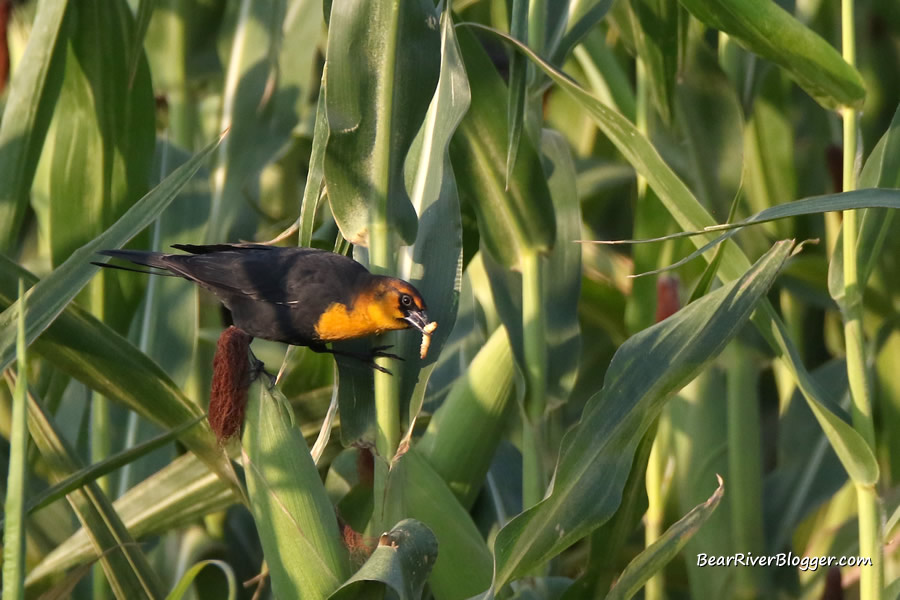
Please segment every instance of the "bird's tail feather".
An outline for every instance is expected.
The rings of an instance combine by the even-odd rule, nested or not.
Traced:
[[[102,250],[97,253],[119,259],[126,260],[138,265],[168,270],[169,266],[163,259],[166,255],[165,253],[134,250],[116,249],[114,250]],[[103,266],[114,268],[126,268],[124,267],[118,267],[114,265],[103,264]]]
[[[104,268],[121,270],[125,271],[134,272],[145,274],[166,276],[173,277],[177,277],[178,275],[166,271],[156,270],[158,271],[133,268],[107,263],[103,263],[94,261],[90,261],[93,265]]]

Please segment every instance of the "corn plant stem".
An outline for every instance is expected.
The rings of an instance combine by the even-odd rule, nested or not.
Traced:
[[[175,3],[170,12],[159,11],[169,15],[166,21],[166,40],[170,56],[175,57],[169,65],[173,87],[168,92],[169,135],[173,142],[188,151],[193,149],[194,132],[196,131],[196,115],[193,104],[189,100],[187,73],[187,25],[193,5],[188,3]]]
[[[863,291],[860,286],[857,269],[858,262],[856,249],[858,228],[857,211],[843,211],[843,269],[845,302],[843,315],[849,385],[852,403],[852,419],[854,427],[875,452],[875,438],[870,390],[863,337],[862,316],[862,303]],[[879,600],[883,597],[884,577],[882,554],[880,510],[876,488],[857,484],[858,523],[860,556],[872,557],[873,565],[860,569],[860,600]],[[855,190],[856,186],[856,161],[859,118],[855,108],[847,107],[842,110],[844,122],[843,143],[843,191]],[[855,66],[855,21],[853,0],[842,0],[842,55],[848,64]]]
[[[636,64],[635,123],[636,128],[645,136],[649,138],[649,129],[648,125],[649,117],[649,87],[645,68],[642,61],[638,58]],[[645,196],[648,188],[648,183],[645,177],[638,173],[636,177],[637,193],[639,200]]]
[[[380,522],[384,516],[383,504],[390,462],[395,454],[400,440],[400,418],[398,381],[396,377],[376,371],[375,375],[376,446],[377,456],[375,461],[374,484],[374,500],[373,525],[380,530],[386,530],[387,524]]]
[[[645,548],[656,541],[663,532],[664,522],[664,502],[662,486],[662,478],[667,458],[660,450],[660,441],[657,437],[651,450],[645,477],[648,499],[645,527]],[[642,61],[638,58],[636,62],[636,87],[635,124],[639,131],[649,138],[649,89],[646,72]],[[646,600],[660,600],[664,597],[665,581],[663,572],[659,571],[648,580],[644,588]],[[647,204],[648,182],[643,176],[637,175],[637,194],[636,217],[647,212],[638,208]],[[633,327],[643,328],[651,324],[645,320],[652,316],[652,307],[645,304],[637,312],[637,318],[633,320]],[[635,221],[635,232],[642,226],[641,222]],[[632,305],[639,299],[635,298]]]
[[[522,291],[524,351],[528,392],[526,398],[526,406],[528,417],[534,421],[543,420],[545,406],[547,350],[545,336],[545,318],[543,306],[543,281],[541,258],[537,252],[531,252],[522,258]]]
[[[649,458],[645,476],[645,482],[648,499],[648,506],[645,518],[645,547],[648,547],[662,535],[664,522],[664,508],[665,500],[663,492],[663,482],[667,452],[663,447],[662,440],[657,429],[657,435],[653,443]],[[664,578],[658,574],[648,580],[644,588],[644,596],[646,600],[661,600],[664,596]]]
[[[542,500],[546,487],[543,479],[541,450],[542,442],[541,432],[543,423],[533,423],[528,418],[524,418],[522,424],[522,466],[523,478],[522,482],[523,488],[523,509],[530,508]]]
[[[252,0],[241,0],[239,7],[225,78],[219,127],[222,132],[230,129],[237,113],[236,105],[238,88],[242,77],[243,60],[249,31],[253,26],[251,8]],[[229,179],[230,136],[225,136],[216,151],[211,172],[210,212],[206,234],[208,243],[217,243],[226,235],[225,206],[226,197],[225,192]]]
[[[148,282],[139,335],[139,349],[146,355],[149,351],[149,337],[152,325],[152,316],[155,310],[159,278],[151,277]],[[130,449],[138,443],[138,432],[140,421],[138,414],[132,410],[128,412],[125,437],[122,449]],[[120,472],[116,497],[124,495],[130,487],[132,463],[128,463],[123,466]],[[152,225],[152,237],[151,248],[155,250],[159,249],[160,241],[160,222],[157,218]],[[165,175],[161,174],[161,180]]]
[[[106,459],[111,453],[112,428],[110,418],[110,406],[108,400],[96,391],[89,393],[90,400],[90,438],[91,462],[96,463]],[[92,280],[90,290],[90,300],[94,315],[103,321],[105,298],[105,280],[109,275],[105,272],[101,272]],[[92,596],[94,600],[105,600],[110,597],[111,590],[102,567],[98,564],[93,567],[92,588]],[[101,491],[108,496],[110,492],[110,483],[108,475],[96,480],[96,484]]]
[[[762,469],[760,421],[757,392],[757,369],[748,350],[737,340],[728,347],[727,398],[728,498],[731,510],[733,548],[734,552],[751,552],[756,555],[764,553],[762,502]],[[736,597],[749,598],[765,596],[762,589],[764,571],[759,569],[739,569],[736,573]]]
[[[159,11],[169,16],[166,20],[166,38],[170,55],[174,58],[170,64],[172,87],[168,95],[169,124],[166,135],[175,145],[188,151],[193,151],[196,132],[200,130],[197,111],[191,97],[187,71],[187,58],[188,36],[187,25],[192,17],[189,13],[196,8],[191,3],[173,3],[171,12]],[[195,358],[200,344],[199,322],[191,334],[193,338],[193,357],[190,367],[190,373],[184,385],[185,394],[195,402],[203,406],[203,399],[206,388],[203,370],[208,368]],[[161,180],[168,165],[168,152],[164,150],[161,163]],[[199,295],[194,289],[191,293],[197,305],[196,310],[199,315]]]
[[[6,495],[4,504],[3,557],[3,581],[2,600],[19,600],[25,598],[25,529],[24,525],[25,513],[26,479],[25,475],[28,443],[26,396],[27,377],[25,360],[26,356],[24,318],[25,311],[24,300],[24,283],[20,278],[18,288],[18,296],[22,304],[19,313],[17,339],[17,381],[13,395],[9,445],[9,461],[7,469]]]
[[[522,448],[523,460],[523,507],[531,507],[542,499],[546,486],[546,479],[543,470],[542,453],[543,429],[545,425],[547,348],[545,338],[545,318],[543,304],[542,258],[538,252],[530,252],[522,257],[522,285],[523,329],[526,385],[525,412],[523,423]]]
[[[108,402],[103,396],[95,392],[91,392],[91,425],[90,436],[91,458],[92,462],[98,462],[108,457],[111,452],[111,443],[112,435]],[[103,321],[105,298],[105,280],[108,275],[106,272],[102,272],[92,280],[90,290],[90,299],[93,314]],[[97,480],[98,485],[105,494],[109,494],[109,477],[102,477]]]
[[[625,324],[629,334],[634,334],[652,325],[655,321],[656,303],[655,278],[646,277],[632,280],[632,289],[626,305]],[[657,216],[659,207],[646,178],[637,173],[634,212],[633,234],[636,238],[651,237],[662,233]],[[645,68],[641,60],[637,58],[635,73],[636,84],[635,99],[635,126],[649,140],[649,113],[650,109],[649,90]],[[632,260],[634,273],[653,269],[663,264],[663,258],[658,250],[647,247],[634,247],[632,251]]]
[[[382,56],[385,63],[381,65],[381,77],[378,81],[375,101],[379,109],[376,123],[372,169],[375,175],[373,183],[375,196],[370,211],[369,256],[370,264],[375,272],[390,273],[394,271],[396,262],[388,214],[391,174],[391,143],[394,90],[394,79],[399,21],[400,0],[392,0],[390,4],[391,15],[389,19],[390,29],[385,37],[385,45]],[[399,378],[375,371],[376,450],[379,457],[388,462],[375,460],[373,526],[383,529],[387,526],[381,522],[384,515],[383,505],[388,473],[387,467],[395,454],[400,440]],[[385,359],[379,359],[385,364]]]
[[[530,0],[528,11],[528,45],[539,55],[543,54],[545,42],[545,33],[547,30],[547,23],[548,7],[547,0]]]

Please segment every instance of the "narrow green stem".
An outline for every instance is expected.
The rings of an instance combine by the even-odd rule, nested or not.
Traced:
[[[374,373],[376,422],[376,449],[378,456],[389,462],[396,452],[401,435],[400,426],[399,393],[398,378],[388,374],[377,371]],[[391,235],[387,224],[385,211],[377,222],[373,218],[370,237],[370,262],[374,269],[383,272],[392,272],[394,262],[389,243]],[[387,483],[379,477],[379,472],[376,468],[375,488],[376,498],[375,508],[381,506],[377,496],[383,491],[382,484]],[[389,367],[386,358],[377,359],[383,366]]]
[[[112,435],[109,411],[110,407],[107,399],[97,392],[91,392],[91,429],[90,433],[91,461],[96,462],[102,461],[110,455],[112,447],[111,443]],[[92,313],[98,318],[102,320],[104,315],[105,297],[105,280],[108,275],[106,272],[102,272],[92,280],[90,290]],[[97,479],[97,484],[104,493],[109,494],[110,488],[108,475]]]
[[[523,496],[523,509],[530,508],[542,500],[546,489],[546,483],[543,472],[542,453],[542,435],[543,423],[533,423],[527,418],[523,418],[522,425],[522,442]]]
[[[656,306],[656,277],[645,277],[632,280],[632,293],[626,306],[625,323],[629,333],[634,334],[654,324]],[[633,237],[637,239],[656,236],[660,234],[654,214],[659,208],[649,189],[647,179],[638,173],[636,183],[637,189],[634,212]],[[636,65],[635,125],[642,134],[649,138],[649,87],[645,70],[642,61],[638,58]],[[632,250],[633,269],[635,273],[650,270],[660,265],[659,250],[648,245],[637,245]]]
[[[389,461],[396,452],[400,438],[400,414],[399,410],[397,378],[381,372],[375,372],[375,401],[377,424],[376,448],[380,456]]]
[[[160,19],[164,19],[168,54],[173,58],[169,66],[171,70],[171,86],[168,91],[168,111],[169,115],[168,136],[174,144],[189,152],[193,151],[195,135],[199,128],[197,110],[192,100],[187,70],[188,24],[191,10],[195,10],[194,4],[168,0],[168,10],[161,10],[156,13]],[[186,395],[195,402],[202,404],[207,384],[202,371],[208,367],[196,359],[191,362],[191,372],[184,387]],[[198,326],[193,329],[193,350],[192,355],[196,357],[199,345]],[[195,302],[199,302],[199,297],[196,291],[192,291]],[[167,161],[163,161],[162,175],[166,172]],[[217,242],[224,240],[211,240]]]
[[[646,71],[642,61],[639,59],[636,60],[636,87],[635,110],[635,125],[638,131],[649,138],[649,86],[647,79]],[[637,193],[639,200],[645,196],[648,185],[646,178],[637,173]]]
[[[880,506],[876,490],[872,487],[856,485],[857,496],[860,556],[871,557],[873,562],[871,566],[860,567],[860,600],[881,600],[884,596],[884,580],[883,551]]]
[[[250,29],[253,25],[250,0],[241,0],[239,7],[222,95],[222,105],[219,129],[225,131],[231,128],[237,113],[237,94],[243,71],[244,56]],[[206,236],[209,243],[217,243],[229,232],[226,186],[229,190],[234,185],[233,178],[229,178],[230,136],[225,136],[217,149],[211,173],[210,213],[207,226]]]
[[[534,422],[542,420],[545,406],[547,351],[545,336],[545,318],[543,306],[543,290],[541,256],[537,253],[529,253],[522,259],[522,295],[524,348],[527,384],[526,409],[528,417]]]
[[[539,55],[543,53],[545,42],[545,33],[547,29],[547,21],[548,7],[547,0],[530,0],[529,4],[528,25],[528,45],[532,49]]]
[[[875,451],[875,434],[872,416],[871,387],[868,379],[862,321],[863,313],[863,292],[858,277],[857,240],[858,228],[856,211],[843,211],[843,270],[845,291],[844,324],[848,379],[852,402],[852,418],[854,427]],[[883,596],[884,580],[880,510],[876,488],[858,485],[857,491],[860,556],[871,557],[874,564],[870,567],[862,567],[860,573],[860,600],[880,600]],[[842,110],[844,120],[843,177],[844,191],[854,190],[857,184],[856,173],[856,160],[859,117],[855,109],[849,107]],[[848,64],[855,67],[855,21],[853,0],[842,0],[842,55]]]
[[[189,98],[187,72],[187,23],[192,5],[180,2],[171,2],[170,10],[157,12],[166,22],[166,41],[169,54],[173,59],[169,66],[172,77],[172,87],[168,90],[169,136],[174,143],[188,151],[192,151],[194,136],[196,129],[196,112]]]
[[[657,429],[657,437],[653,444],[645,476],[645,482],[648,499],[645,527],[645,547],[648,547],[662,535],[664,522],[664,495],[662,483],[667,453],[661,451],[661,440]],[[626,323],[633,334],[653,324],[656,301],[653,295],[655,278],[647,278],[633,287],[632,299],[629,303]],[[642,60],[636,59],[635,125],[642,134],[649,137],[649,87],[646,73]],[[647,217],[648,191],[648,183],[645,177],[638,175],[634,230],[635,238],[650,232],[650,221]],[[645,596],[647,600],[660,600],[664,598],[665,578],[663,571],[659,571],[649,579],[645,585]],[[650,265],[643,260],[647,257],[648,249],[634,248],[634,267],[636,272]]]
[[[100,462],[108,457],[112,450],[112,434],[110,416],[110,406],[108,400],[96,391],[89,392],[90,402],[90,450],[92,463]],[[109,275],[104,271],[92,280],[90,290],[90,299],[93,315],[102,320],[104,315],[105,299],[105,280]],[[97,600],[106,600],[111,597],[111,590],[101,565],[94,565],[92,572],[92,599]],[[96,484],[104,494],[109,495],[110,491],[109,475],[97,479]]]
[[[522,427],[523,484],[523,507],[527,508],[535,505],[542,499],[546,488],[546,480],[543,467],[543,430],[545,426],[547,347],[545,337],[545,321],[543,305],[542,261],[539,253],[533,252],[524,256],[522,260],[522,296],[524,349],[526,373],[526,393]]]
[[[733,548],[734,552],[751,552],[757,556],[764,552],[762,504],[762,469],[760,419],[757,392],[757,370],[747,349],[739,342],[735,341],[729,346],[727,384],[728,492],[731,513]],[[739,569],[736,575],[736,598],[752,598],[764,596],[762,588],[764,571],[759,569]]]
[[[542,260],[538,253],[532,252],[522,257],[522,289],[523,327],[526,386],[525,409],[522,426],[523,482],[523,499],[524,507],[531,507],[542,499],[546,485],[546,479],[543,470],[542,454],[545,422],[547,350],[545,336],[545,320],[543,304]]]
[[[662,427],[659,427],[652,446],[645,475],[645,483],[648,500],[648,504],[645,520],[645,547],[648,547],[662,535],[664,523],[665,499],[663,484],[666,465],[668,458],[668,445],[662,434]],[[644,590],[645,600],[662,600],[664,596],[664,577],[661,571],[649,579],[645,585]]]

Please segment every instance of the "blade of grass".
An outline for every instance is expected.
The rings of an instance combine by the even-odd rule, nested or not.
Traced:
[[[561,65],[567,56],[598,23],[603,20],[612,4],[612,0],[589,0],[580,3],[581,14],[573,15],[577,18],[574,23],[568,22],[568,30],[563,34],[562,30],[557,30],[551,37],[548,43],[548,54],[551,58],[550,62],[555,65]],[[585,10],[585,6],[590,7]]]
[[[25,511],[29,514],[59,499],[73,491],[120,467],[130,463],[142,456],[177,439],[180,434],[205,419],[205,415],[202,415],[178,427],[157,436],[140,444],[133,446],[102,461],[91,465],[72,474],[43,492],[37,497],[29,501]]]
[[[25,597],[24,583],[25,575],[25,517],[24,502],[27,491],[27,484],[25,473],[27,454],[28,436],[26,414],[27,359],[26,354],[24,313],[20,313],[17,324],[16,355],[18,376],[13,393],[12,417],[10,425],[9,450],[4,506],[3,543],[3,600],[19,600]],[[24,283],[20,278],[18,286],[19,301],[24,303]]]
[[[73,492],[67,497],[79,519],[88,532],[110,587],[118,598],[157,598],[161,596],[161,583],[152,569],[146,556],[130,535],[107,498],[93,481],[83,488]],[[53,471],[55,479],[61,479],[82,468],[75,453],[59,435],[51,419],[40,402],[33,394],[28,393],[29,428],[36,445]],[[7,381],[13,379],[7,371]]]
[[[224,574],[227,580],[228,592],[227,600],[236,600],[238,591],[238,586],[235,574],[233,568],[227,562],[219,560],[204,560],[195,564],[181,577],[176,585],[170,593],[166,596],[166,600],[180,600],[188,593],[196,577],[208,566],[215,566]]]
[[[716,509],[724,493],[724,483],[721,477],[718,477],[719,486],[705,503],[697,506],[673,525],[652,545],[643,551],[629,563],[606,598],[606,600],[627,600],[633,597],[653,574],[659,571],[675,557],[693,535]]]
[[[176,427],[202,414],[202,410],[185,396],[160,367],[118,334],[74,304],[69,304],[33,345],[35,352],[63,371],[110,398],[125,405],[146,418],[166,428]],[[240,489],[236,476],[227,457],[218,445],[207,423],[202,423],[183,434],[181,441],[236,490]],[[0,306],[8,307],[14,302],[11,290],[19,277],[32,285],[37,279],[25,270],[0,255]]]
[[[439,322],[439,327],[432,336],[428,355],[425,359],[417,358],[420,337],[406,334],[396,348],[407,360],[399,366],[401,403],[409,399],[406,437],[413,435],[411,423],[420,412],[431,373],[455,324],[462,276],[462,227],[456,178],[448,153],[449,142],[470,105],[470,92],[448,2],[441,17],[441,64],[438,82],[421,127],[412,144],[404,166],[406,188],[419,221],[415,245],[400,249],[397,267],[399,277],[414,284],[427,301],[429,319]]]
[[[56,318],[97,271],[97,267],[90,264],[98,250],[119,247],[142,230],[170,204],[219,143],[224,136],[220,136],[174,172],[133,206],[105,232],[73,253],[62,265],[26,292],[29,308],[26,317],[26,343],[30,345]],[[8,366],[14,354],[15,336],[13,332],[20,307],[19,303],[15,303],[0,314],[0,369]]]
[[[113,504],[115,510],[134,538],[140,539],[189,525],[209,514],[222,511],[239,501],[238,497],[224,481],[208,469],[195,455],[185,454],[129,490]],[[40,586],[53,576],[99,557],[86,529],[82,528],[57,546],[37,565],[29,572],[26,582],[28,586]]]
[[[311,246],[315,223],[316,212],[324,192],[324,161],[329,131],[326,115],[325,94],[320,91],[316,112],[310,161],[300,209],[299,226],[299,245],[306,247]],[[320,84],[324,89],[325,79],[324,73]]]

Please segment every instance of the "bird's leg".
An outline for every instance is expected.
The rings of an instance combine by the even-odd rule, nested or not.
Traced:
[[[330,353],[337,356],[342,356],[354,359],[375,370],[391,375],[394,374],[389,370],[379,365],[375,362],[375,358],[381,357],[401,360],[405,360],[396,354],[384,352],[393,346],[389,345],[374,347],[367,353],[359,353],[355,352],[331,349],[327,348],[324,344],[313,344],[309,346],[312,351],[319,353]]]
[[[251,348],[248,347],[249,357],[251,364],[250,375],[250,382],[254,381],[261,375],[267,376],[269,380],[268,389],[272,389],[275,385],[276,379],[273,375],[266,370],[263,362],[256,357]]]

